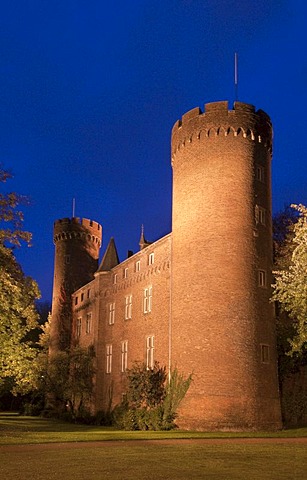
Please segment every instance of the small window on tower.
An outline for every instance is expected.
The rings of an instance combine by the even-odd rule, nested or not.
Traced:
[[[125,268],[124,271],[124,278],[127,279],[128,277],[128,268]]]
[[[148,259],[148,263],[149,265],[153,265],[154,263],[154,253],[150,253]]]
[[[260,345],[261,349],[261,362],[267,364],[268,364],[270,360],[269,355],[269,345],[262,344]]]
[[[75,305],[79,304],[78,303],[78,298],[76,295],[75,300]]]
[[[141,268],[140,261],[137,261],[135,264],[135,271],[138,272],[139,272]]]
[[[114,286],[116,283],[117,285],[117,274],[114,274],[113,281]]]
[[[258,270],[258,286],[262,287],[266,287],[267,285],[266,271],[264,270]]]
[[[266,224],[266,209],[257,205],[255,207],[255,220],[257,226],[259,224],[265,226]]]
[[[81,303],[84,299],[84,293],[81,293]]]
[[[265,179],[265,171],[264,167],[260,165],[256,165],[256,179],[261,182],[264,183]]]
[[[68,254],[66,255],[65,256],[65,264],[70,264],[70,258],[71,258],[69,254]]]

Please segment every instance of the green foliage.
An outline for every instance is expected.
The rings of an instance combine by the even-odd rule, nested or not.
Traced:
[[[93,384],[93,378],[95,371],[93,363],[94,355],[94,348],[84,349],[79,346],[68,351],[59,352],[50,356],[46,353],[41,353],[38,358],[36,371],[38,381],[37,388],[43,390],[48,400],[48,407],[54,415],[59,416],[66,415],[67,419],[77,420],[81,420],[89,416],[87,406],[92,396]]]
[[[31,235],[27,232],[22,231],[21,226],[23,218],[22,212],[15,209],[25,199],[14,193],[0,193],[0,384],[7,384],[6,379],[11,378],[11,390],[15,393],[27,393],[32,387],[33,378],[32,363],[37,354],[34,343],[31,339],[32,332],[39,327],[35,301],[40,295],[37,284],[29,277],[25,276],[20,266],[16,260],[12,246],[19,246],[21,239],[29,242]],[[5,182],[12,175],[3,170],[0,165],[0,182]]]
[[[293,225],[293,229],[289,241],[291,257],[290,262],[281,269],[274,272],[275,276],[275,283],[273,286],[273,293],[272,300],[277,301],[283,310],[285,311],[292,321],[295,332],[293,338],[289,340],[291,354],[296,354],[305,355],[307,346],[307,210],[305,206],[301,205],[291,205],[300,214],[297,222]]]
[[[161,404],[165,396],[165,389],[164,385],[166,380],[166,371],[165,367],[160,367],[156,361],[152,369],[148,369],[145,364],[137,363],[133,365],[132,369],[128,371],[128,387],[127,398],[130,405],[134,408],[140,408],[151,409]]]
[[[156,361],[152,369],[148,369],[145,364],[135,363],[130,371],[128,371],[128,387],[127,396],[121,405],[117,406],[113,412],[113,423],[119,428],[127,430],[169,430],[176,427],[175,422],[177,410],[189,387],[192,379],[191,375],[186,379],[175,369],[171,374],[169,379],[167,379],[166,368],[160,366]]]
[[[31,240],[31,234],[22,229],[23,215],[23,211],[16,209],[20,205],[24,205],[28,203],[27,197],[18,194],[14,192],[4,193],[0,193],[0,243],[5,244],[9,244],[19,246],[21,240],[28,242]],[[0,163],[0,183],[5,183],[7,180],[12,178],[12,174],[4,169]]]

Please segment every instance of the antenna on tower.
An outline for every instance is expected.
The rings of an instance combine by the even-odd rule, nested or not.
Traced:
[[[238,55],[235,51],[234,62],[234,76],[235,94],[235,101],[238,101]]]
[[[75,215],[75,198],[73,198],[72,203],[72,216],[74,219]]]

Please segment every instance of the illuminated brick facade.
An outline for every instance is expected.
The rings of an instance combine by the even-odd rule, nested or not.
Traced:
[[[92,412],[106,409],[120,402],[125,391],[125,371],[136,360],[144,361],[150,366],[155,359],[168,368],[176,367],[186,375],[193,373],[193,382],[180,409],[178,423],[184,428],[215,430],[250,430],[279,428],[281,424],[277,374],[274,313],[270,298],[272,255],[271,198],[270,173],[272,130],[269,116],[249,105],[237,101],[233,110],[228,110],[228,102],[218,102],[205,105],[205,113],[194,108],[175,124],[172,134],[173,198],[173,224],[171,233],[150,245],[141,234],[140,251],[119,264],[115,243],[111,240],[99,267],[89,283],[83,281],[72,297],[73,310],[72,341],[84,346],[95,345],[97,366]],[[60,247],[56,254],[55,273],[69,270],[72,264],[63,265],[63,254]],[[61,322],[55,320],[54,336]],[[54,301],[57,306],[58,286],[54,293]],[[71,240],[61,239],[62,244]],[[79,262],[77,256],[71,262]]]

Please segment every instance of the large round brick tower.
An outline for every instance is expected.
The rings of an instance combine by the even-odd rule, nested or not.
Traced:
[[[71,339],[72,317],[71,294],[79,288],[92,280],[98,267],[99,250],[101,245],[102,235],[102,228],[99,223],[86,219],[80,219],[75,217],[70,219],[66,218],[58,220],[54,223],[54,237],[55,250],[54,273],[52,308],[52,316],[50,338],[50,354],[69,348]]]
[[[174,125],[172,133],[173,197],[172,260],[172,338],[171,342],[172,364],[185,374],[193,373],[193,381],[180,410],[179,425],[186,428],[209,429],[252,430],[281,428],[281,421],[277,374],[274,309],[270,301],[271,270],[272,266],[271,180],[272,126],[268,115],[248,104],[235,102],[233,110],[228,110],[228,101],[206,104],[204,113],[198,108],[189,111]]]

